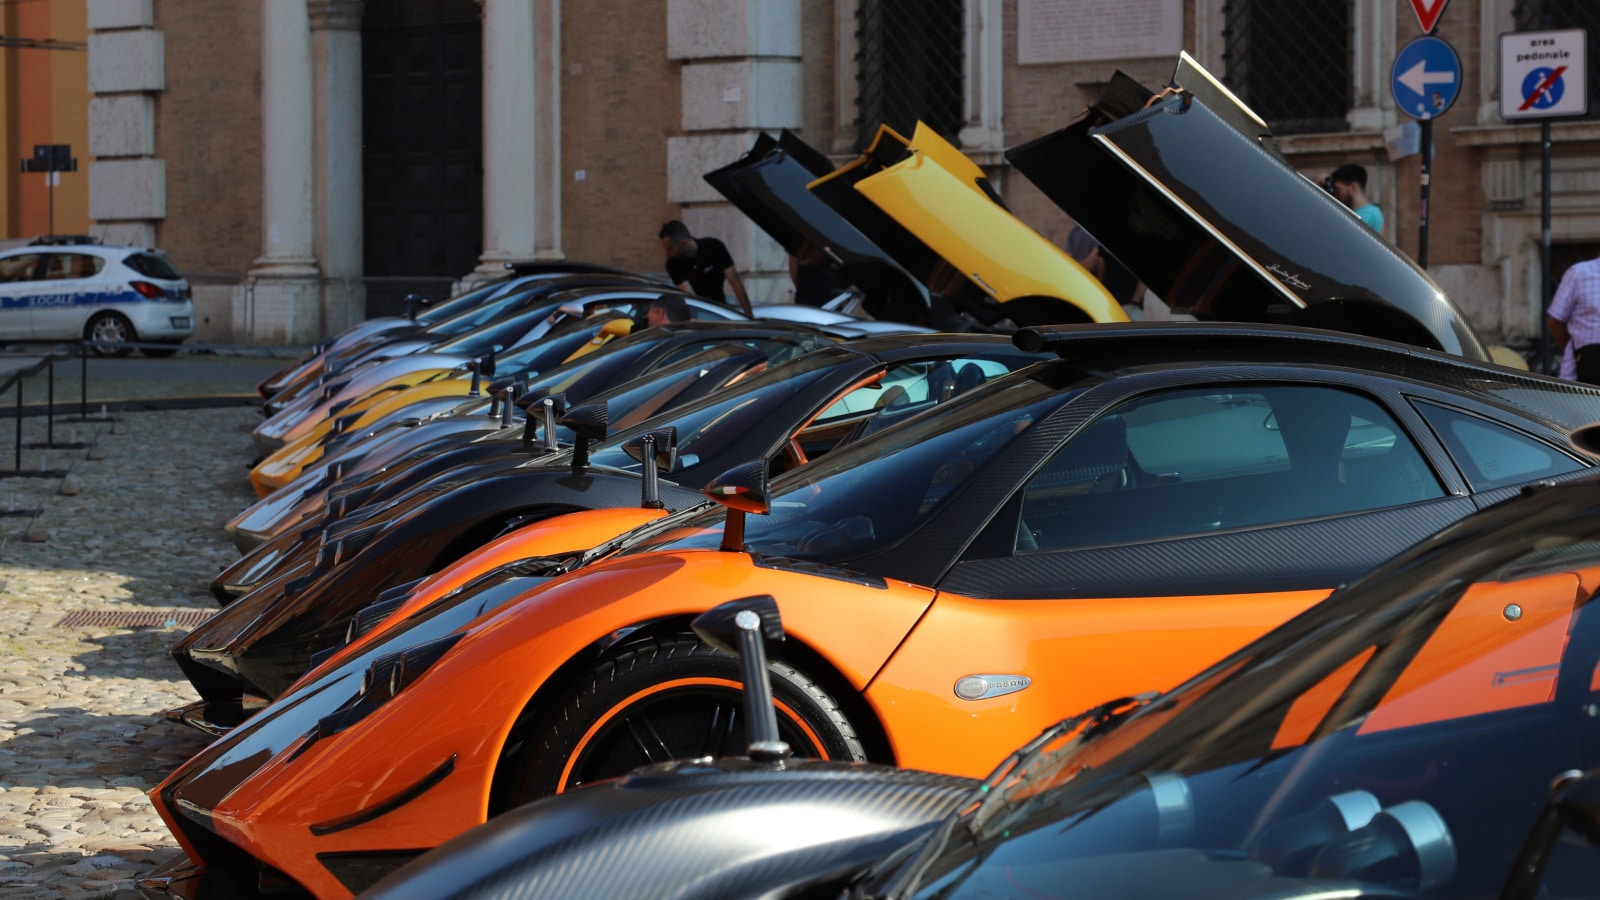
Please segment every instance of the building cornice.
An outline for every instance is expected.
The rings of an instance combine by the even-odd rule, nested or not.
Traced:
[[[1538,146],[1542,140],[1542,129],[1527,123],[1514,125],[1506,124],[1482,126],[1462,126],[1449,129],[1456,140],[1464,146],[1480,148],[1519,146]],[[1553,143],[1562,144],[1600,142],[1600,122],[1585,120],[1573,122],[1554,122],[1551,129]]]

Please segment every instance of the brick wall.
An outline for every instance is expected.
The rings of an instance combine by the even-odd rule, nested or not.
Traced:
[[[261,225],[260,0],[219,3],[208,0],[156,0],[155,27],[165,32],[166,58],[165,88],[156,101],[156,156],[165,161],[166,217],[157,227],[157,242],[185,272],[242,275],[262,250]]]
[[[678,208],[667,203],[667,139],[681,133],[679,64],[666,59],[666,0],[589,0],[582,4],[564,4],[562,15],[562,185],[563,248],[569,259],[602,263],[646,272],[663,270],[663,256],[656,234],[662,221],[679,216]]]

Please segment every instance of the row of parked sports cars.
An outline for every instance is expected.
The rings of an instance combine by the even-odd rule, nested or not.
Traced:
[[[228,525],[244,555],[212,584],[223,611],[172,647],[201,700],[171,715],[218,738],[151,793],[185,853],[143,884],[150,897],[913,896],[1587,897],[1600,880],[1599,684],[1600,486],[1593,475],[1600,391],[1497,365],[1432,280],[1276,156],[1262,124],[1186,59],[1160,95],[1119,76],[1084,119],[1007,156],[1192,322],[1132,324],[1079,267],[1000,207],[976,166],[925,130],[907,142],[892,133],[840,170],[786,134],[707,177],[791,251],[826,247],[880,321],[750,321],[709,306],[692,323],[638,328],[644,307],[670,287],[591,267],[532,267],[407,319],[365,323],[262,385],[271,416],[257,431],[259,501]]]

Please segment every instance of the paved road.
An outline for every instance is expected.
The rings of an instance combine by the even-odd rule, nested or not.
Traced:
[[[210,577],[237,556],[221,525],[253,499],[244,468],[251,455],[249,431],[261,418],[248,404],[124,412],[111,421],[72,426],[76,439],[96,442],[89,450],[26,450],[25,467],[69,470],[64,477],[0,478],[0,729],[0,895],[11,900],[126,897],[138,877],[174,853],[177,844],[151,808],[145,792],[205,744],[203,736],[162,719],[162,711],[195,698],[166,649],[185,632],[176,622],[215,608],[207,590]],[[260,365],[182,357],[169,361],[133,359],[106,363],[91,374],[129,394],[202,384],[253,386]],[[67,615],[80,612],[149,614],[150,627],[61,624]],[[22,419],[28,442],[43,438],[43,416]],[[0,421],[0,445],[11,439],[12,422]],[[11,468],[8,453],[0,453],[2,468]]]
[[[53,368],[25,379],[23,401],[27,405],[43,404],[52,393],[57,404],[76,404],[83,398],[85,372],[87,376],[87,398],[91,405],[201,397],[254,397],[257,383],[292,362],[290,352],[278,350],[279,356],[267,356],[265,352],[238,348],[203,354],[182,353],[167,359],[153,359],[135,355],[123,358],[61,359]],[[49,348],[11,348],[0,355],[0,381],[13,372],[30,369],[46,358]],[[0,394],[0,414],[17,401],[14,393],[8,390]]]

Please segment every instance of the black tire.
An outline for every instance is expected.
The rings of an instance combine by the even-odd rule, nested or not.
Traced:
[[[141,352],[145,356],[151,358],[169,358],[178,353],[180,348],[175,347],[144,347]]]
[[[567,689],[553,715],[533,724],[537,735],[512,756],[513,778],[510,802],[517,805],[588,782],[616,776],[648,763],[703,756],[742,755],[746,749],[738,660],[690,637],[639,644],[603,661]],[[862,761],[868,757],[857,732],[832,696],[809,677],[785,662],[773,661],[768,670],[779,709],[779,734],[798,756]]]
[[[112,312],[102,312],[94,315],[85,326],[84,338],[91,342],[91,348],[98,357],[123,357],[128,355],[132,348],[124,345],[138,339],[130,320],[118,313]]]

